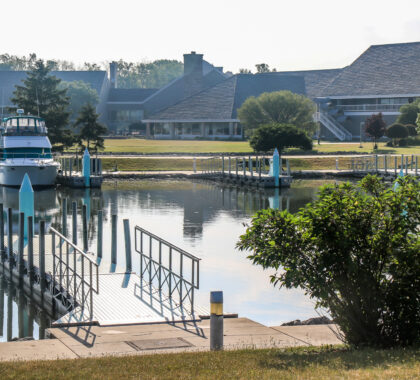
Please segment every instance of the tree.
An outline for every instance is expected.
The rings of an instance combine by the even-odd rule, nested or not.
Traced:
[[[315,104],[308,98],[302,95],[296,94],[289,91],[279,91],[275,92],[264,93],[257,97],[249,97],[237,111],[240,121],[246,128],[249,134],[260,125],[272,123],[286,124],[290,124],[311,134],[316,130],[317,126],[313,119],[313,115],[316,109]]]
[[[270,72],[269,65],[265,63],[260,63],[262,64],[258,64],[254,65],[256,66],[257,73],[266,73]]]
[[[420,134],[420,112],[417,116],[416,123],[417,129],[417,133]]]
[[[70,102],[69,107],[70,116],[70,120],[74,122],[81,110],[84,105],[89,104],[96,106],[99,101],[99,97],[97,91],[94,89],[87,83],[83,81],[78,81],[66,82],[62,81],[60,85],[61,88],[65,89]]]
[[[413,102],[402,106],[401,106],[399,110],[400,114],[397,119],[396,122],[404,125],[409,124],[415,124],[417,116],[420,111],[420,99],[418,99]]]
[[[240,68],[239,70],[239,74],[252,74],[251,70],[244,68]]]
[[[399,123],[394,123],[386,129],[386,136],[392,139],[394,143],[394,145],[397,145],[397,142],[401,139],[407,138],[409,134],[408,130],[405,125],[403,125]]]
[[[280,153],[285,147],[297,147],[306,150],[312,150],[312,140],[308,137],[304,131],[299,130],[294,126],[290,124],[280,124],[272,123],[270,124],[262,125],[255,130],[253,135],[250,140],[251,147],[257,152],[266,152],[275,148],[279,149]]]
[[[62,149],[73,144],[73,139],[72,132],[67,128],[68,124],[69,112],[67,111],[69,104],[69,100],[64,89],[60,88],[60,80],[54,76],[50,75],[50,65],[46,64],[41,60],[34,62],[34,68],[27,73],[27,77],[23,81],[23,86],[17,85],[11,101],[19,108],[23,108],[25,112],[34,115],[39,115],[44,118],[49,132],[49,137],[52,144],[56,145],[55,149]]]
[[[273,284],[288,288],[301,288],[312,298],[316,299],[316,306],[326,309],[340,328],[347,343],[357,346],[365,345],[386,347],[413,344],[420,340],[420,310],[419,305],[420,283],[420,236],[417,229],[420,224],[420,183],[412,177],[398,178],[398,190],[383,185],[378,177],[368,175],[359,185],[350,183],[328,185],[321,188],[317,200],[308,204],[295,215],[275,209],[259,211],[238,243],[239,249],[251,251],[249,258],[253,263],[278,271],[270,277]]]
[[[99,115],[96,112],[94,107],[90,104],[86,104],[88,105],[83,106],[75,123],[75,126],[80,126],[80,132],[78,136],[79,140],[79,144],[82,148],[86,147],[90,150],[90,143],[93,142],[93,150],[96,151],[104,148],[104,138],[102,137],[107,131],[107,127],[98,122]],[[86,146],[82,143],[86,140]]]
[[[365,132],[369,137],[373,138],[374,144],[374,149],[377,149],[377,140],[383,136],[384,136],[386,129],[386,124],[384,120],[383,121],[382,113],[378,113],[380,114],[374,114],[368,117],[365,122]]]

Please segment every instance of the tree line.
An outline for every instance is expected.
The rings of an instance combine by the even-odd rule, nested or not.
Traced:
[[[27,72],[27,77],[22,81],[22,85],[17,85],[11,100],[17,107],[24,109],[25,113],[42,117],[45,121],[49,131],[49,138],[55,150],[62,150],[76,144],[82,148],[97,150],[103,147],[104,140],[102,136],[107,132],[107,128],[98,121],[99,117],[95,109],[98,98],[96,91],[83,82],[63,82],[55,76],[51,75],[51,71],[54,66],[41,60],[37,60],[33,64],[32,69]]]

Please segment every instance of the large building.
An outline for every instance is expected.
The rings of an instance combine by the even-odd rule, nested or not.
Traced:
[[[381,111],[387,124],[393,123],[398,116],[400,106],[420,97],[420,42],[372,46],[347,67],[336,69],[278,72],[259,74],[241,74],[233,75],[223,72],[223,67],[216,67],[205,61],[202,54],[184,54],[184,74],[160,89],[118,89],[118,75],[116,63],[111,63],[109,77],[105,71],[70,71],[52,72],[64,81],[84,80],[98,91],[100,101],[97,107],[103,121],[114,134],[126,130],[131,124],[141,122],[144,127],[143,133],[147,138],[164,139],[243,139],[243,130],[236,112],[248,96],[257,96],[264,92],[287,90],[308,96],[317,103],[316,120],[320,122],[322,138],[342,141],[360,138],[361,127],[368,116]],[[25,77],[25,72],[11,71],[0,71],[0,99],[2,106],[12,106],[10,101],[14,88]]]

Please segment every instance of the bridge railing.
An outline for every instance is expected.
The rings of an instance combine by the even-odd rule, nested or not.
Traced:
[[[194,311],[194,291],[199,288],[199,277],[200,259],[136,225],[135,230],[135,250],[140,256],[140,274],[141,280],[159,290],[160,294],[164,294],[182,308],[190,310],[192,314]]]

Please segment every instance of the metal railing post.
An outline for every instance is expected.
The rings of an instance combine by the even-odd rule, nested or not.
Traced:
[[[98,258],[102,258],[103,242],[103,214],[102,210],[99,210],[98,213],[98,224],[97,229],[98,227],[97,234],[97,256]]]
[[[87,206],[84,204],[82,207],[82,218],[83,236],[83,248],[84,252],[87,252],[88,250],[88,235],[87,216]]]
[[[111,263],[113,264],[117,264],[117,215],[113,214],[111,217]]]
[[[132,271],[132,267],[131,248],[131,242],[130,231],[129,222],[128,218],[123,220],[124,230],[125,245],[126,261],[126,272],[129,273]]]

